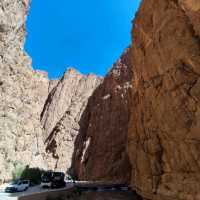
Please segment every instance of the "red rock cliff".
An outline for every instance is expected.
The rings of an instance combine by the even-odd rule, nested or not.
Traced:
[[[200,102],[200,82],[199,78],[200,72],[200,2],[196,0],[143,0],[135,19],[132,34],[133,41],[130,49],[115,66],[103,83],[95,92],[90,100],[82,122],[82,128],[76,142],[74,156],[75,171],[79,178],[88,180],[109,180],[123,182],[128,182],[131,175],[131,186],[146,199],[198,199],[200,194],[199,174],[200,168],[200,142]],[[132,85],[125,93],[126,83],[132,81]],[[130,158],[127,158],[126,147]]]
[[[200,174],[200,153],[199,149],[200,129],[200,82],[199,78],[200,72],[200,40],[199,36],[200,32],[200,2],[196,0],[143,0],[139,11],[136,17],[132,34],[133,36],[133,41],[130,58],[134,66],[134,78],[133,85],[134,89],[132,98],[131,117],[128,134],[128,151],[132,166],[132,176],[131,185],[144,197],[151,199],[189,199],[198,198],[200,194],[200,186],[199,182]]]
[[[126,183],[130,181],[130,176],[131,168],[126,150],[129,115],[128,108],[130,107],[128,99],[131,89],[131,80],[133,75],[129,60],[129,49],[116,63],[111,71],[107,76],[104,81],[95,91],[91,98],[80,122],[80,131],[75,144],[74,160],[73,166],[75,169],[75,173],[78,178],[82,180],[102,180],[107,181],[122,182]]]

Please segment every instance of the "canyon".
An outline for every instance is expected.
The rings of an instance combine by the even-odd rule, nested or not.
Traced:
[[[160,1],[152,0],[143,0],[133,23],[132,35],[133,39],[125,60],[123,58],[119,60],[121,68],[117,68],[119,77],[112,76],[112,71],[108,74],[103,83],[94,93],[90,99],[86,111],[86,119],[75,144],[75,158],[74,165],[75,173],[80,179],[91,180],[110,180],[129,183],[133,189],[145,199],[198,199],[200,190],[199,177],[199,92],[199,55],[200,51],[199,40],[199,21],[200,11],[199,2],[194,0],[175,1],[171,0]],[[128,90],[123,90],[127,80]],[[112,69],[116,72],[115,65]],[[99,110],[96,105],[100,106]]]
[[[200,120],[200,78],[200,25],[199,21],[200,13],[200,5],[198,0],[143,0],[133,22],[132,37],[132,42],[115,64],[104,79],[95,75],[83,75],[70,67],[59,80],[48,80],[47,72],[32,70],[31,60],[23,49],[25,36],[25,21],[29,6],[29,1],[3,0],[0,5],[0,95],[1,99],[0,108],[0,180],[10,179],[15,166],[20,162],[31,167],[67,171],[79,180],[100,181],[129,184],[142,198],[155,200],[172,199],[188,200],[200,198],[200,160],[199,142]]]
[[[46,72],[35,70],[32,69],[32,64],[31,60],[24,50],[24,43],[26,34],[25,25],[26,17],[29,7],[28,1],[4,0],[0,2],[0,95],[1,99],[0,108],[0,182],[12,179],[12,173],[16,167],[25,166],[42,168],[43,169],[51,169],[67,171],[71,164],[71,159],[73,151],[73,142],[78,133],[79,127],[78,122],[89,97],[93,91],[101,82],[102,78],[92,75],[83,75],[72,68],[68,69],[60,80],[48,80],[48,76]]]

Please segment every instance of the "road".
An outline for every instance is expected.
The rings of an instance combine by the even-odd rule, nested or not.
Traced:
[[[62,194],[67,192],[71,192],[75,187],[75,186],[84,191],[86,190],[90,190],[98,192],[109,191],[125,191],[129,190],[129,188],[123,185],[117,184],[108,183],[92,182],[80,181],[75,183],[69,182],[66,183],[66,187],[61,189],[54,189],[56,190],[50,189],[42,189],[40,186],[30,187],[27,191],[23,192],[11,194],[5,193],[4,192],[5,185],[4,188],[0,188],[0,200],[24,200],[35,199],[46,199],[45,197],[49,195],[57,195]]]
[[[17,200],[22,197],[30,196],[38,194],[53,192],[57,192],[61,191],[66,190],[66,191],[74,187],[74,184],[70,182],[67,182],[66,187],[61,189],[44,189],[39,186],[31,187],[26,191],[25,192],[13,193],[14,194],[5,193],[4,190],[6,186],[1,188],[0,189],[0,200]]]

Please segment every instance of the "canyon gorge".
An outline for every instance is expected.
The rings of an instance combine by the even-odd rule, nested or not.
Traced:
[[[10,180],[14,167],[19,163],[29,166],[70,172],[75,177],[80,180],[101,181],[127,184],[143,198],[155,200],[172,199],[188,200],[200,198],[200,160],[199,134],[200,128],[200,23],[200,4],[198,0],[143,0],[133,22],[132,35],[132,42],[112,67],[109,73],[103,78],[92,74],[84,75],[70,67],[59,80],[49,80],[46,72],[33,70],[31,60],[24,50],[24,42],[26,35],[25,22],[30,3],[26,0],[2,0],[0,4],[0,95],[1,99],[0,108],[0,180]]]

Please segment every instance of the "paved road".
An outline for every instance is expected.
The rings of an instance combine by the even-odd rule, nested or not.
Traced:
[[[75,184],[71,182],[67,182],[65,188],[52,190],[53,189],[43,189],[39,186],[29,188],[27,191],[18,193],[10,194],[4,193],[3,188],[0,188],[0,200],[17,200],[20,198],[25,199],[29,199],[29,197],[33,198],[34,199],[38,199],[37,196],[43,196],[48,194],[46,193],[57,194],[69,191],[69,193],[71,188],[72,190],[75,186],[81,188],[79,189],[88,190],[95,190],[96,192],[111,191],[125,191],[129,190],[129,188],[124,186],[125,185],[107,183],[107,184],[99,182],[94,182],[78,181],[80,182],[76,182]]]
[[[13,197],[8,194],[4,193],[0,193],[0,200],[17,200],[18,198],[17,197]]]
[[[18,200],[19,197],[29,196],[30,195],[43,193],[56,191],[59,192],[61,190],[67,190],[74,187],[74,184],[70,182],[68,183],[67,183],[65,188],[52,190],[53,189],[43,189],[39,186],[31,187],[26,191],[25,192],[13,193],[14,194],[5,193],[3,187],[0,191],[0,200]]]

